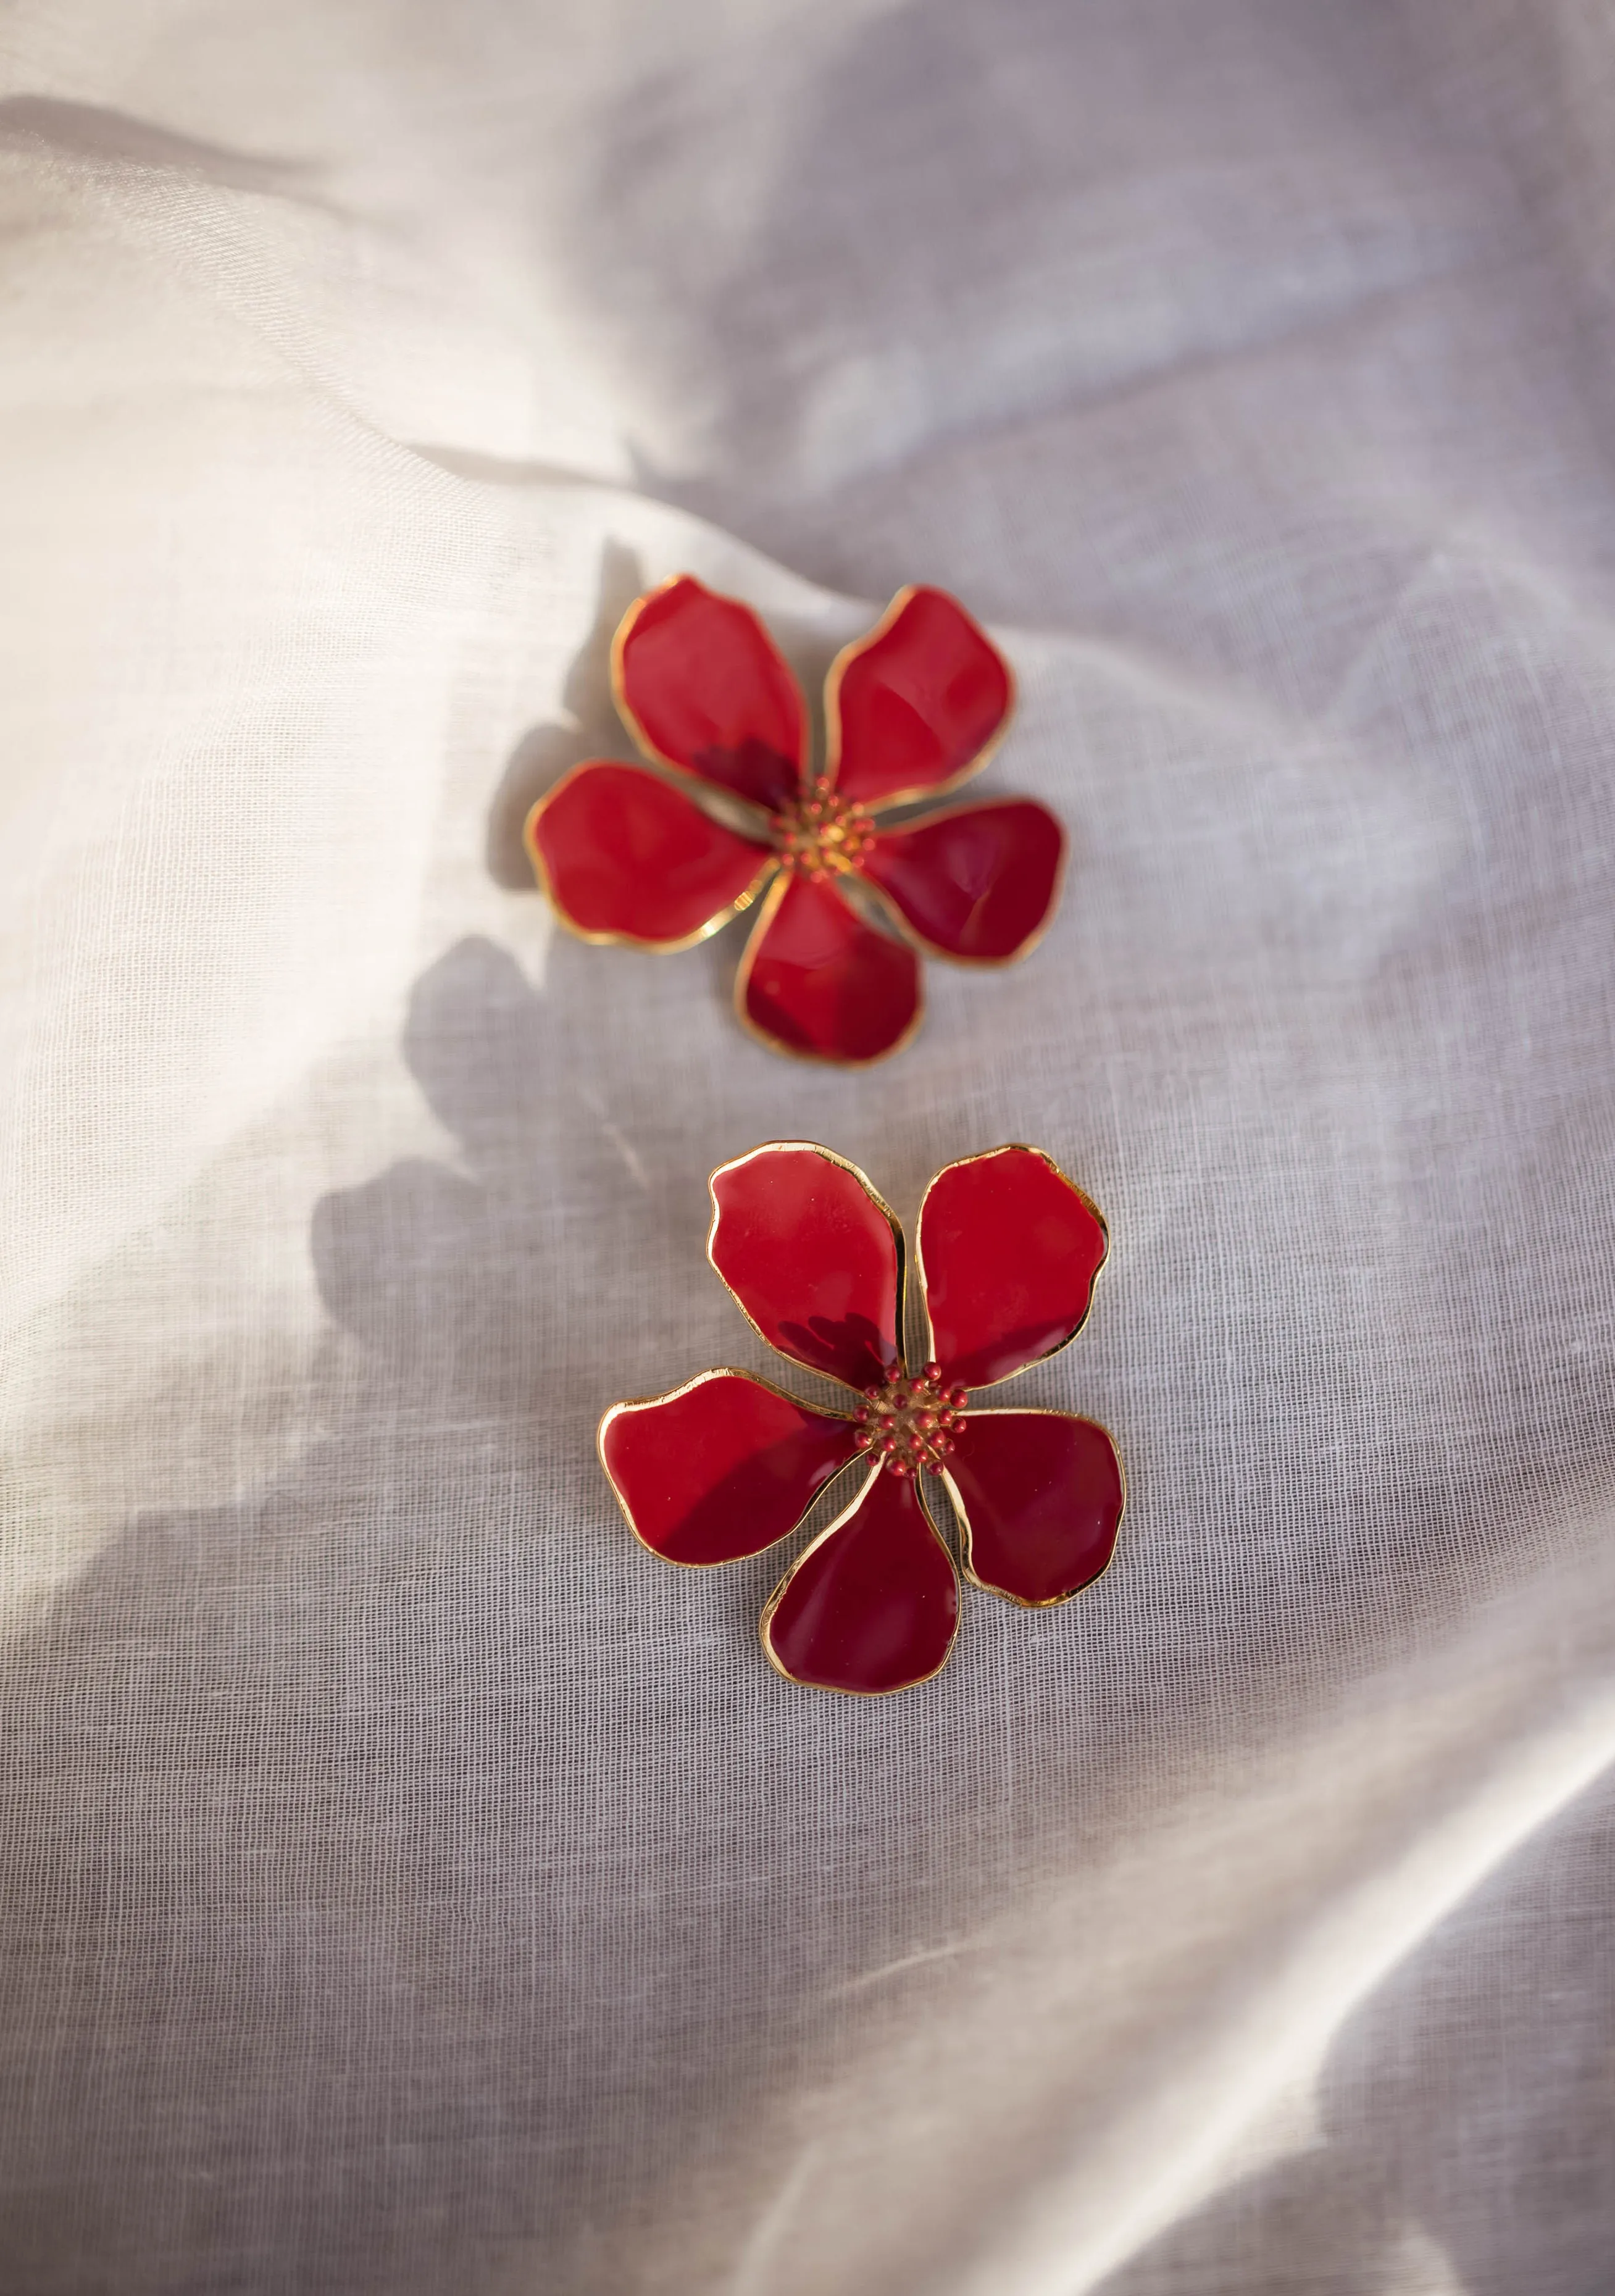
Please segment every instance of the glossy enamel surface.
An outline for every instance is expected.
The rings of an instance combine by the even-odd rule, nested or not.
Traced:
[[[1007,667],[990,641],[956,601],[939,590],[919,586],[900,594],[875,632],[840,656],[825,693],[831,773],[844,794],[869,805],[925,795],[955,782],[979,760],[1004,725],[1012,702],[1012,685]]]
[[[529,816],[526,840],[539,880],[564,921],[583,938],[670,952],[692,945],[755,904],[757,921],[735,975],[734,1008],[746,1029],[774,1051],[839,1066],[865,1066],[900,1050],[918,1030],[923,1008],[919,949],[982,965],[1008,962],[1033,945],[1056,902],[1064,849],[1061,828],[1045,808],[1023,800],[956,808],[931,819],[880,831],[881,811],[947,789],[981,764],[1013,707],[1012,675],[986,635],[947,593],[922,586],[899,593],[875,629],[836,659],[827,685],[824,772],[809,778],[808,714],[796,679],[754,611],[682,574],[634,602],[612,640],[613,687],[624,721],[660,771],[613,761],[593,761],[570,773]]]
[[[1047,1158],[1027,1147],[1010,1146],[947,1167],[930,1183],[921,1209],[917,1251],[931,1330],[931,1352],[947,1377],[974,1389],[1002,1380],[1063,1347],[1081,1327],[1109,1245],[1104,1223],[1091,1202]]]
[[[890,1216],[859,1173],[812,1144],[775,1144],[720,1168],[710,1180],[714,1216],[709,1256],[763,1340],[793,1360],[863,1390],[887,1379],[898,1362],[901,1272],[899,1239]]]
[[[1108,1432],[1094,1422],[1057,1412],[1005,1411],[965,1414],[944,1472],[961,1520],[966,1573],[983,1587],[1023,1604],[1041,1606],[1066,1600],[1099,1576],[1111,1558],[1124,1505],[1120,1463]]]
[[[649,751],[773,810],[795,794],[807,758],[807,718],[800,689],[757,615],[742,603],[712,594],[693,578],[683,575],[640,601],[619,629],[614,650],[619,706]]]
[[[893,1052],[916,1027],[921,1011],[920,964],[914,948],[865,923],[828,878],[792,873],[771,890],[742,961],[735,991],[739,1006],[750,1026],[770,1044],[799,1056],[847,1064],[866,1063]]]
[[[615,1406],[601,1425],[602,1462],[636,1534],[646,1546],[668,1561],[687,1565],[713,1565],[755,1554],[794,1529],[823,1486],[854,1455],[854,1430],[847,1421],[811,1410],[744,1373],[709,1373],[663,1398]]]
[[[877,1472],[851,1510],[807,1550],[771,1599],[761,1623],[765,1650],[781,1671],[799,1683],[873,1696],[908,1687],[938,1672],[949,1655],[959,1621],[958,1582],[953,1562],[931,1523],[914,1483]]]
[[[845,1417],[815,1409],[741,1371],[709,1371],[666,1396],[611,1406],[600,1423],[599,1454],[634,1531],[657,1554],[690,1566],[740,1560],[789,1535],[833,1475],[856,1461],[864,1477],[854,1500],[799,1556],[765,1606],[760,1629],[769,1660],[791,1680],[846,1693],[876,1696],[927,1680],[947,1662],[959,1622],[958,1572],[924,1505],[923,1474],[944,1477],[958,1519],[966,1574],[981,1587],[1032,1608],[1062,1603],[1097,1577],[1111,1557],[1126,1498],[1122,1469],[1111,1438],[1099,1424],[1060,1411],[971,1411],[967,1388],[990,1384],[1063,1344],[1082,1323],[1107,1242],[1103,1218],[1083,1193],[1039,1151],[1009,1145],[944,1168],[927,1191],[919,1219],[922,1271],[932,1316],[933,1360],[907,1370],[899,1346],[904,1246],[893,1216],[857,1168],[813,1142],[772,1141],[714,1171],[709,1256],[758,1333],[783,1355],[850,1388]]]
[[[542,882],[568,923],[584,936],[627,940],[653,947],[680,947],[701,938],[755,897],[770,864],[770,855],[704,815],[684,792],[648,769],[626,764],[596,761],[575,768],[535,808],[528,824],[528,842]]]
[[[1015,957],[1041,933],[1054,901],[1063,860],[1064,835],[1053,815],[1034,801],[1014,800],[962,807],[904,829],[879,832],[861,856],[861,869],[889,896],[909,927],[930,947],[951,958],[1001,964]]]

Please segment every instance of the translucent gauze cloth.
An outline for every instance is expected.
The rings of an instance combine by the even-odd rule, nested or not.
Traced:
[[[1615,30],[1586,5],[852,0],[427,5],[18,0],[0,61],[0,807],[4,1225],[0,1536],[0,2285],[27,2296],[1591,2296],[1615,2256],[1611,1884],[1612,1359],[1611,308]],[[947,1669],[897,1698],[835,1699],[780,1680],[756,1641],[778,1556],[673,1570],[631,1538],[594,1454],[600,1412],[717,1365],[770,1371],[704,1259],[708,1173],[768,1139],[822,1140],[873,1176],[909,1231],[930,1174],[1004,1141],[1038,1144],[1104,1210],[1111,1252],[1080,1342],[1018,1376],[1016,1402],[1111,1428],[1129,1480],[1115,1561],[1071,1603],[1029,1611],[975,1593]],[[957,596],[1014,671],[1020,704],[982,787],[1048,808],[1070,843],[1062,902],[1029,960],[985,980],[928,956],[923,1030],[867,1074],[780,1061],[739,1035],[727,1003],[745,925],[669,958],[553,935],[520,840],[533,803],[582,759],[632,760],[610,693],[610,637],[631,601],[681,572],[758,614],[804,695],[907,583]]]

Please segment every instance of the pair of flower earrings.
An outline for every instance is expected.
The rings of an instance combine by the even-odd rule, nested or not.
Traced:
[[[812,1406],[740,1369],[712,1369],[664,1395],[611,1406],[599,1425],[599,1457],[635,1536],[663,1560],[700,1568],[751,1557],[798,1532],[832,1479],[857,1469],[851,1500],[798,1556],[764,1607],[760,1632],[767,1657],[787,1679],[853,1694],[879,1695],[925,1682],[947,1662],[959,1626],[959,1569],[928,1507],[922,1478],[943,1481],[958,1526],[962,1570],[971,1584],[1029,1608],[1060,1604],[1094,1581],[1111,1558],[1125,1502],[1123,1471],[1111,1436],[1094,1422],[1057,1410],[977,1408],[971,1398],[1062,1349],[1082,1328],[1109,1242],[1103,1218],[1084,1193],[1039,1151],[1012,1144],[948,1166],[928,1186],[916,1225],[915,1272],[927,1351],[918,1370],[906,1368],[905,1242],[896,1218],[858,1168],[815,1143],[772,1142],[714,1172],[709,1258],[758,1334],[791,1362],[835,1384],[841,1401]],[[770,1048],[807,1059],[862,1066],[899,1050],[921,1025],[921,953],[983,966],[1013,962],[1038,939],[1056,903],[1065,853],[1062,828],[1044,806],[1012,798],[913,813],[956,788],[987,761],[1013,703],[1009,667],[957,602],[934,588],[904,590],[874,629],[836,658],[826,683],[824,769],[810,775],[807,711],[795,678],[752,610],[682,575],[635,602],[612,642],[612,682],[619,712],[650,763],[593,760],[574,767],[531,809],[525,839],[537,877],[562,922],[583,939],[666,952],[687,947],[757,907],[734,990],[738,1019]]]

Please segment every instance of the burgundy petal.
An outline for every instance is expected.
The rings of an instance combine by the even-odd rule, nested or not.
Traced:
[[[978,1388],[1004,1379],[1065,1346],[1086,1321],[1095,1278],[1108,1251],[1105,1222],[1089,1199],[1044,1153],[1013,1144],[956,1162],[936,1175],[922,1201],[918,1226],[917,1257],[931,1330],[930,1352],[950,1381]]]
[[[902,1235],[890,1211],[856,1168],[814,1144],[775,1142],[723,1166],[710,1177],[714,1217],[708,1246],[709,1259],[760,1336],[794,1361],[861,1390],[883,1381],[898,1366],[902,1269]]]
[[[1109,1432],[1093,1421],[1054,1411],[1012,1411],[966,1414],[944,1473],[961,1522],[964,1570],[975,1583],[1025,1605],[1043,1606],[1064,1601],[1098,1577],[1111,1558],[1125,1503],[1121,1465]]]
[[[955,1569],[914,1482],[877,1469],[854,1503],[799,1558],[765,1608],[760,1627],[765,1651],[778,1669],[793,1681],[844,1692],[874,1696],[912,1686],[938,1673],[950,1654],[958,1623],[958,1585]]]
[[[680,947],[704,937],[755,898],[773,863],[771,855],[709,817],[679,789],[643,767],[600,760],[575,767],[532,808],[526,827],[526,841],[539,880],[565,922],[586,938],[623,941],[658,950]]]
[[[955,783],[981,763],[1011,713],[1013,688],[1008,667],[985,634],[951,595],[934,588],[915,587],[900,592],[877,628],[838,656],[826,685],[828,771],[842,795],[866,804],[889,804],[934,793]]]
[[[1063,859],[1064,838],[1060,824],[1046,808],[1030,800],[1006,800],[960,807],[901,829],[878,831],[862,856],[860,867],[892,900],[909,928],[934,952],[959,960],[1001,964],[1023,953],[1040,934],[1053,907]]]
[[[807,718],[800,689],[758,617],[743,603],[711,593],[692,577],[681,575],[635,602],[617,630],[612,664],[620,712],[649,753],[711,781],[774,812],[799,787],[807,750]]]
[[[666,1560],[687,1565],[712,1565],[758,1554],[795,1529],[826,1481],[854,1456],[854,1427],[848,1420],[809,1409],[767,1383],[738,1371],[716,1369],[658,1398],[613,1405],[602,1420],[598,1439],[601,1460],[632,1528],[643,1543]]]
[[[744,1021],[773,1048],[810,1058],[853,1066],[878,1060],[900,1047],[917,1028],[922,1012],[919,960],[912,947],[865,923],[827,879],[787,872],[766,902],[744,952],[736,981],[736,1005]]]

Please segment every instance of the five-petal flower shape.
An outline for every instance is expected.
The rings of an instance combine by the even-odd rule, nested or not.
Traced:
[[[656,1554],[681,1565],[709,1566],[755,1555],[797,1529],[830,1480],[857,1461],[866,1469],[853,1500],[794,1562],[764,1608],[760,1629],[767,1656],[790,1680],[871,1696],[921,1684],[947,1663],[958,1628],[958,1571],[922,1496],[922,1473],[939,1474],[957,1517],[964,1575],[975,1585],[1030,1608],[1061,1603],[1094,1581],[1111,1558],[1125,1502],[1122,1468],[1111,1436],[1094,1421],[1051,1409],[975,1409],[969,1390],[996,1384],[1062,1349],[1082,1327],[1109,1244],[1104,1221],[1088,1198],[1040,1151],[1012,1144],[948,1165],[929,1184],[917,1221],[917,1273],[929,1333],[928,1361],[910,1374],[903,1360],[904,1240],[895,1217],[857,1168],[815,1144],[781,1141],[757,1149],[714,1172],[709,1258],[759,1335],[791,1360],[855,1392],[846,1409],[814,1408],[743,1370],[711,1369],[666,1395],[613,1405],[599,1425],[599,1456],[634,1533]]]
[[[1002,657],[955,600],[931,587],[903,590],[874,629],[836,658],[825,688],[827,752],[822,774],[809,778],[808,715],[796,679],[753,611],[681,575],[635,602],[616,632],[611,655],[618,709],[652,766],[594,759],[573,767],[530,811],[525,840],[539,881],[563,922],[582,938],[665,951],[687,947],[760,903],[734,987],[742,1023],[776,1051],[854,1065],[890,1054],[914,1034],[922,1013],[919,951],[976,965],[1003,964],[1024,955],[1042,931],[1056,900],[1065,848],[1061,825],[1045,807],[1023,799],[968,804],[882,824],[883,815],[954,789],[983,764],[1011,713],[1013,681]]]

